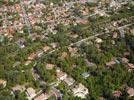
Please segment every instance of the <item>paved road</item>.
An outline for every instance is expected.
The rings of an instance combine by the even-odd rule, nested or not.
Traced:
[[[22,0],[20,0],[20,6],[21,6],[24,18],[24,20],[28,28],[28,33],[31,34],[31,30],[32,30],[30,22],[25,8],[24,4]]]
[[[51,87],[52,94],[53,92],[55,96],[56,96],[57,100],[62,100],[62,92],[61,94],[60,90],[56,89],[55,87]]]
[[[107,20],[106,21],[97,23],[97,25],[110,22],[112,20],[109,19]],[[81,29],[83,29],[84,30],[90,27],[91,26],[87,26]],[[134,19],[133,17],[134,17],[134,16],[131,16],[132,17],[128,17],[128,19]],[[94,16],[92,15],[88,17]],[[125,27],[127,26],[123,26],[121,27]],[[120,21],[119,19],[118,21]],[[120,26],[119,28],[121,28]],[[95,13],[94,12],[94,14],[95,14]],[[128,24],[127,23],[127,25],[128,25]]]
[[[94,35],[83,39],[74,43],[72,43],[69,45],[64,47],[69,47],[74,45],[78,45],[82,43],[83,42],[88,41],[86,40],[92,39],[96,37],[107,33],[99,33]],[[53,53],[54,52],[59,50],[60,48],[61,47],[57,48],[51,51],[44,55],[45,56],[46,56]]]
[[[132,24],[128,24],[117,28],[119,31],[122,38],[126,37],[125,36],[124,29],[125,28],[134,24],[133,22]]]
[[[94,35],[83,39],[74,43],[69,44],[71,45],[65,46],[66,47],[67,47],[75,45],[80,45],[81,43],[94,38],[105,34],[110,34],[108,33],[99,33]],[[53,52],[58,51],[61,47],[54,49],[43,56],[46,56],[53,53]],[[117,28],[114,30],[118,30],[118,29],[127,27],[133,25],[134,23],[130,24],[128,24]]]
[[[132,24],[128,24],[117,28],[118,29],[120,29],[128,27],[134,24],[134,23],[130,23]]]

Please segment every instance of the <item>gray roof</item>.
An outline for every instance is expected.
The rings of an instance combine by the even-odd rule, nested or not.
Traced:
[[[84,78],[86,78],[90,76],[90,73],[89,72],[85,72],[81,74]]]

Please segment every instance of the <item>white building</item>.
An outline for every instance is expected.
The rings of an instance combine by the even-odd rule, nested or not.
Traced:
[[[36,95],[35,91],[36,92],[33,88],[29,87],[31,88],[26,89],[26,92],[28,100],[32,100]]]
[[[69,78],[69,77],[65,79],[64,82],[69,86],[73,85],[75,81],[73,78]]]
[[[57,69],[59,70],[56,70],[57,73],[56,74],[58,79],[61,80],[65,80],[67,76],[67,74],[66,73],[61,71],[62,70]]]
[[[75,97],[76,96],[82,98],[86,98],[86,95],[89,93],[87,88],[83,85],[80,83],[78,84],[80,85],[75,85],[72,89],[72,91]]]

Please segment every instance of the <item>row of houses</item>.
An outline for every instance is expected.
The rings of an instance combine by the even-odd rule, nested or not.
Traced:
[[[56,5],[52,3],[49,4],[51,5],[45,5],[40,2],[39,4],[39,2],[35,4],[34,5],[29,3],[29,1],[25,1],[25,5],[26,5],[28,9],[28,13],[29,19],[32,25],[34,25],[33,28],[35,28],[37,26],[41,28],[43,26],[39,26],[36,24],[42,24],[42,25],[47,23],[47,30],[45,31],[49,31],[51,33],[56,34],[57,32],[58,31],[54,28],[56,28],[58,24],[68,25],[72,24],[77,25],[79,23],[83,24],[87,24],[88,22],[88,20],[84,18],[84,20],[82,17],[82,19],[78,17],[73,14],[75,9],[79,8],[79,9],[83,16],[85,16],[89,14],[89,10],[83,3],[81,6],[77,7],[73,6],[77,3],[81,4],[81,2],[76,2],[78,1],[72,2],[63,2],[62,5]],[[46,13],[47,11],[47,14],[43,14],[45,10]]]
[[[11,93],[14,95],[16,95],[16,93],[21,92],[25,92],[26,96],[27,94],[27,99],[30,100],[44,100],[48,99],[48,97],[52,94],[46,93],[43,91],[42,90],[38,91],[31,87],[26,88],[26,86],[24,85],[17,85],[13,87],[12,86]]]
[[[89,92],[87,88],[82,84],[80,83],[76,84],[75,80],[71,77],[70,77],[64,72],[59,69],[56,70],[57,79],[60,81],[62,81],[66,83],[70,88],[74,96],[76,96],[82,98],[86,98],[87,94],[89,94]]]
[[[134,64],[129,62],[129,60],[125,57],[124,57],[117,59],[118,58],[113,58],[111,61],[106,63],[106,65],[108,68],[112,67],[116,64],[124,63],[123,64],[128,68],[128,72],[129,71],[134,69]]]
[[[23,29],[23,28],[25,25],[23,17],[23,14],[19,3],[15,2],[17,3],[14,3],[14,5],[7,5],[9,4],[5,5],[3,4],[0,8],[0,18],[1,16],[0,24],[1,22],[0,29],[0,34],[1,34],[6,37],[9,38],[13,38],[13,34],[17,31],[21,33]]]
[[[134,88],[128,87],[127,88],[127,93],[129,97],[133,97],[134,95]],[[123,94],[122,93],[120,90],[116,90],[112,92],[112,95],[115,97],[119,97]]]
[[[52,50],[53,49],[54,49],[59,45],[57,43],[54,43],[50,44],[50,46],[46,45],[43,47],[42,48],[42,49],[37,50],[37,51],[32,53],[27,57],[27,61],[25,63],[26,66],[30,64],[33,60],[40,58],[43,54],[48,52]]]

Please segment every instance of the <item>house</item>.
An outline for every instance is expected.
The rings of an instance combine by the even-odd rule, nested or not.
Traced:
[[[122,63],[128,63],[130,61],[126,58],[125,57],[121,58]]]
[[[67,76],[67,74],[66,73],[61,71],[62,70],[57,69],[56,72],[57,78],[60,80],[65,80]]]
[[[68,55],[67,52],[62,52],[61,56],[59,58],[63,60],[63,59],[67,58]]]
[[[122,91],[115,90],[117,91],[113,91],[112,94],[114,97],[120,97],[122,93],[120,92]]]
[[[46,64],[45,68],[46,66],[46,69],[50,70],[54,68],[55,65],[53,64]]]
[[[80,24],[84,24],[84,25],[88,24],[89,20],[88,22],[88,19],[78,19],[77,18],[76,23]]]
[[[15,92],[19,92],[17,91],[21,92],[25,91],[25,86],[23,85],[16,85],[16,86],[12,88],[12,92],[15,94],[17,93]]]
[[[130,86],[127,90],[127,92],[129,96],[129,97],[133,97],[134,95],[134,88],[130,88]]]
[[[34,60],[37,56],[37,54],[35,53],[33,53],[29,55],[28,60]]]
[[[89,72],[85,72],[81,74],[85,80],[87,78],[90,76]]]
[[[113,60],[111,61],[106,63],[106,66],[109,67],[110,67],[116,64],[117,63]]]
[[[100,38],[98,38],[94,41],[97,43],[102,43],[104,41]]]
[[[34,98],[34,100],[46,100],[51,96],[49,94],[45,93],[41,93],[41,94]]]
[[[75,54],[78,50],[78,49],[74,47],[75,48],[71,47],[68,47],[68,49],[71,54]]]
[[[24,48],[25,47],[24,42],[25,44],[25,39],[19,39],[16,43],[20,48]]]
[[[25,62],[25,66],[27,66],[32,62],[29,60]]]
[[[58,44],[56,43],[51,43],[50,46],[51,44],[52,48],[54,48],[58,47]]]
[[[82,98],[86,98],[86,95],[89,93],[87,88],[83,85],[80,83],[79,84],[74,86],[74,87],[71,88],[74,95],[75,96]]]
[[[0,87],[4,87],[2,88],[6,87],[7,81],[6,81],[2,79],[0,79]]]
[[[128,63],[128,67],[131,69],[134,69],[134,64],[130,63]]]
[[[74,79],[70,77],[71,78],[67,77],[64,81],[68,86],[70,86],[74,84],[75,80]]]
[[[38,50],[36,53],[38,57],[41,57],[43,54],[43,50]]]
[[[42,48],[44,52],[46,52],[51,49],[50,48],[49,46],[45,46]]]
[[[117,32],[113,32],[113,36],[112,36],[114,39],[117,38],[118,35]]]
[[[32,100],[32,97],[33,99],[36,95],[36,91],[31,87],[30,87],[26,89],[26,93],[28,98],[28,100]]]

